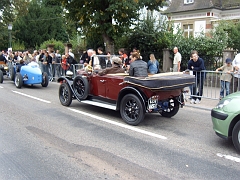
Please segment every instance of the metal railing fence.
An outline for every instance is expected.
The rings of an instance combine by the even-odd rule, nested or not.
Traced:
[[[201,98],[212,99],[216,100],[224,97],[227,95],[237,91],[240,91],[240,73],[225,73],[221,72],[211,71],[204,70],[199,72],[194,71],[190,71],[190,75],[195,75],[195,84],[184,89],[189,91],[190,92],[184,95],[188,97],[196,99],[197,98],[201,100]],[[231,81],[227,81],[226,75],[229,76],[230,80]],[[223,76],[225,76],[221,82],[221,76],[225,75]],[[239,76],[237,77],[234,76]]]

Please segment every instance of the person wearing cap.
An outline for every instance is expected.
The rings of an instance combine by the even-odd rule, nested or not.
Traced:
[[[232,77],[231,72],[233,72],[233,67],[231,63],[233,61],[229,58],[227,58],[225,62],[227,63],[225,64],[221,67],[216,69],[216,72],[221,71],[222,71],[222,74],[220,78],[221,82],[220,99],[219,97],[220,101],[224,96],[224,90],[226,90],[226,96],[230,94],[230,84]]]
[[[233,61],[232,60],[232,64],[234,69],[234,75],[233,73],[234,77],[233,90],[233,92],[240,91],[240,53],[238,53],[235,57]]]
[[[125,69],[123,68],[122,67],[122,60],[118,57],[113,57],[112,60],[112,67],[106,68],[102,70],[101,69],[98,73],[100,76],[108,74],[124,73],[125,73]]]

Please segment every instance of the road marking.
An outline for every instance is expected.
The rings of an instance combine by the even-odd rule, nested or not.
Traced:
[[[0,88],[3,88],[1,85]]]
[[[91,117],[100,121],[101,121],[111,124],[124,128],[137,132],[143,134],[147,135],[161,139],[166,140],[167,138],[167,137],[157,134],[143,130],[126,124],[122,124],[117,122],[112,121],[108,119],[104,118],[94,115],[81,111],[75,109],[69,108],[68,109],[70,110],[77,113],[87,116]]]
[[[235,157],[230,155],[226,155],[219,153],[217,153],[217,156],[227,159],[233,161],[240,163],[240,158]]]
[[[51,103],[52,102],[39,98],[29,95],[16,91],[11,90],[13,91],[12,92],[22,95],[26,97],[28,97],[39,101],[47,103]]]

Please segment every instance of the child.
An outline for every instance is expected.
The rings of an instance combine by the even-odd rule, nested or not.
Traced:
[[[216,73],[217,72],[220,70],[222,71],[222,74],[220,78],[221,82],[220,99],[221,100],[224,96],[224,91],[226,88],[226,96],[229,95],[230,82],[231,82],[232,77],[231,72],[233,71],[233,67],[231,63],[233,61],[229,58],[226,59],[226,64],[221,67],[216,69]]]

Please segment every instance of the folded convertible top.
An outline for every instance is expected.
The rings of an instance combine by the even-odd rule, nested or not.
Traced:
[[[128,76],[124,77],[124,83],[142,87],[153,90],[170,90],[182,88],[186,87],[195,83],[195,76],[187,74],[179,73],[173,74],[169,74],[169,73],[164,75],[158,74],[152,76],[146,77],[136,77]]]

